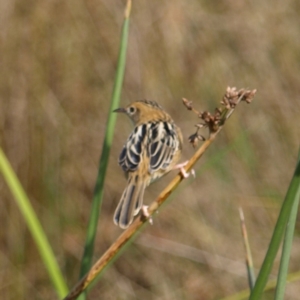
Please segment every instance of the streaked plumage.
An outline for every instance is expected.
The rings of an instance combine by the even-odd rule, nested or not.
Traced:
[[[126,228],[132,223],[134,216],[138,214],[143,204],[144,190],[151,182],[161,177],[170,171],[176,164],[180,158],[182,146],[182,135],[180,130],[175,124],[171,117],[166,113],[160,105],[153,101],[141,100],[132,103],[125,108],[119,108],[114,112],[122,112],[128,115],[135,125],[134,129],[128,138],[123,148],[119,157],[119,163],[127,177],[127,185],[123,193],[114,215],[114,222],[122,228]]]

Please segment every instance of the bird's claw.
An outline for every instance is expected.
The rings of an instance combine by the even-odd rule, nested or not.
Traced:
[[[142,217],[148,219],[149,219],[149,222],[152,226],[153,224],[153,220],[149,213],[148,208],[148,206],[144,205],[143,205],[141,209]]]
[[[195,179],[196,174],[195,176],[195,172],[193,168],[190,172],[187,172],[184,168],[188,163],[188,161],[187,161],[185,162],[184,162],[175,166],[174,169],[179,169],[181,173],[184,178],[188,178],[190,175],[191,174]]]

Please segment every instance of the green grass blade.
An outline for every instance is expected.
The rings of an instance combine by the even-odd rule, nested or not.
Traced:
[[[105,178],[113,136],[116,119],[116,114],[111,113],[113,109],[117,108],[119,103],[124,75],[126,59],[126,55],[129,27],[129,18],[131,5],[131,1],[128,1],[127,4],[124,21],[121,34],[121,40],[116,74],[109,113],[107,124],[106,134],[104,139],[97,180],[96,182],[89,221],[85,246],[80,273],[80,278],[87,273],[91,266],[98,219],[99,217],[103,194],[103,190]]]
[[[294,235],[294,231],[297,217],[300,197],[300,181],[299,183],[299,187],[295,194],[290,196],[294,196],[292,210],[290,216],[286,229],[281,259],[278,277],[275,295],[275,300],[279,300],[284,299],[284,295],[289,264],[291,249]],[[298,165],[300,158],[300,152],[299,150]]]
[[[39,221],[22,186],[12,168],[1,148],[0,149],[0,169],[14,197],[21,212],[30,231],[32,235],[47,271],[59,297],[61,298],[67,294],[68,290],[67,286],[64,280],[54,255],[50,245]]]
[[[294,175],[292,179],[284,201],[276,224],[270,244],[262,266],[258,275],[256,283],[252,291],[249,300],[256,300],[260,299],[272,268],[274,260],[279,248],[286,226],[289,217],[294,204],[295,196],[299,193],[300,185],[300,161],[298,161]]]
[[[248,299],[250,294],[249,289],[245,289],[243,290],[238,292],[238,293],[226,296],[226,297],[219,299],[220,300],[241,300]],[[290,283],[299,281],[300,279],[300,272],[298,271],[299,272],[291,273],[289,274],[287,278],[287,282],[291,282]],[[264,290],[265,291],[267,291],[274,290],[276,286],[277,280],[278,279],[274,280],[270,280],[267,284]]]

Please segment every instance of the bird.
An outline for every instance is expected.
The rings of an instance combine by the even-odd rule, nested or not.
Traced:
[[[123,170],[127,179],[127,184],[114,214],[114,223],[122,229],[126,229],[132,222],[143,206],[143,200],[145,188],[153,182],[166,174],[173,169],[180,168],[182,169],[182,165],[176,165],[181,156],[183,141],[181,130],[175,123],[171,117],[157,102],[149,100],[138,100],[122,108],[115,109],[114,112],[126,114],[130,118],[133,123],[134,127],[123,147],[119,157],[118,163]]]

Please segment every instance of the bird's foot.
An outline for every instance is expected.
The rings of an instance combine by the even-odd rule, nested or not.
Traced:
[[[181,173],[184,178],[188,178],[190,175],[191,174],[195,179],[195,172],[193,168],[190,172],[187,172],[184,168],[188,163],[188,161],[187,161],[185,162],[184,162],[180,164],[175,165],[173,169],[176,170],[174,169],[179,169]]]
[[[152,226],[153,224],[153,220],[149,213],[148,208],[148,206],[147,205],[143,205],[141,209],[142,217],[148,219],[149,219],[149,222]]]

